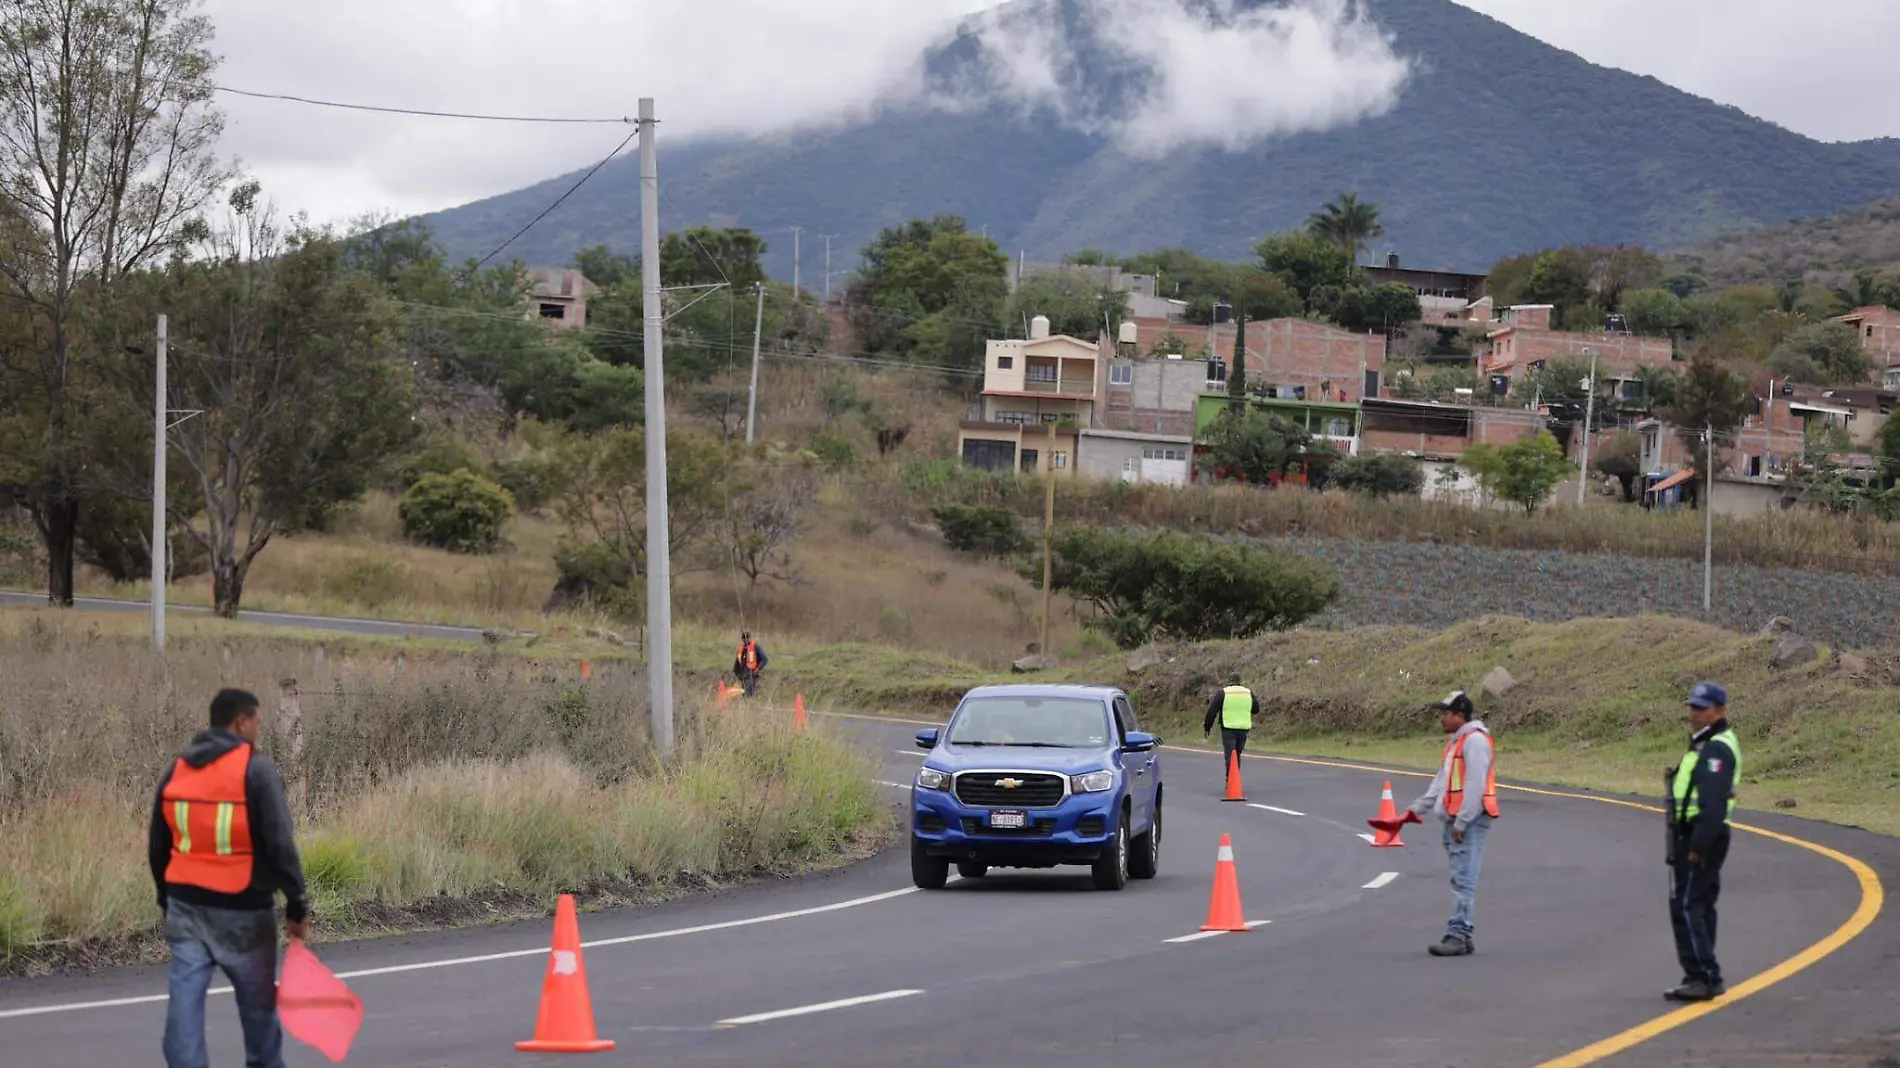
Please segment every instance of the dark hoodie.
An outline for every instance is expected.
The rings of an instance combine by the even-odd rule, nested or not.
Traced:
[[[172,833],[164,817],[162,794],[176,767],[175,760],[165,771],[158,783],[151,815],[148,853],[161,911],[170,897],[204,906],[231,909],[272,910],[274,891],[285,893],[287,921],[296,922],[305,918],[305,886],[281,774],[272,761],[254,748],[246,770],[246,799],[253,850],[253,871],[250,889],[238,894],[221,893],[194,886],[166,883],[163,878],[171,856]],[[210,728],[196,735],[180,755],[193,768],[202,768],[245,742],[243,738],[228,729]]]

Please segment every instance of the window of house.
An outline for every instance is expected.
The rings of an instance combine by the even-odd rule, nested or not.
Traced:
[[[1327,425],[1327,435],[1333,437],[1350,437],[1352,432],[1350,421],[1343,419],[1331,419]]]
[[[1040,415],[1040,422],[1045,425],[1057,423],[1063,416],[1059,413],[1049,413],[1045,412]]]
[[[1126,474],[1133,474],[1136,470],[1136,460],[1131,457],[1123,459],[1122,466],[1122,471]]]
[[[1014,411],[1002,411],[997,414],[996,421],[1002,424],[1028,426],[1034,421],[1034,415],[1028,412]]]
[[[1014,465],[1016,449],[1012,442],[977,439],[966,439],[963,444],[963,461],[966,466],[987,470],[1007,471]]]
[[[1133,364],[1116,364],[1111,366],[1109,380],[1110,384],[1122,386],[1132,385],[1133,369]]]
[[[1067,468],[1067,457],[1066,452],[1058,450],[1052,453],[1053,467],[1057,470],[1062,470]]]
[[[996,365],[999,370],[1009,370],[1013,368],[1013,356],[1005,355],[999,355],[996,359]]]
[[[1032,472],[1038,470],[1039,458],[1039,450],[1025,449],[1021,451],[1021,460],[1020,469],[1024,472]]]
[[[539,303],[538,308],[539,318],[562,320],[565,316],[565,306],[557,303]]]
[[[1027,381],[1053,383],[1058,381],[1058,367],[1052,364],[1047,365],[1031,365],[1026,370]]]

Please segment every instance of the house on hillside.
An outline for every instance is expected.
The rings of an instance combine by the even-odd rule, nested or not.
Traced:
[[[1598,378],[1616,383],[1618,396],[1632,396],[1640,368],[1668,366],[1673,360],[1673,345],[1670,339],[1638,336],[1626,333],[1588,333],[1556,330],[1551,328],[1552,305],[1518,305],[1507,308],[1500,319],[1492,320],[1493,309],[1487,297],[1471,309],[1475,323],[1490,327],[1485,339],[1476,346],[1476,370],[1481,383],[1488,383],[1492,395],[1505,396],[1517,380],[1555,359],[1588,360],[1593,350],[1598,359]]]
[[[1029,339],[990,340],[986,346],[983,390],[959,431],[959,453],[965,465],[988,470],[1053,471],[1059,476],[1072,477],[1077,469],[1074,460],[1079,431],[1094,424],[1099,391],[1107,388],[1102,346],[1067,335],[1051,335],[1047,317],[1032,319]]]
[[[1881,377],[1882,389],[1900,393],[1900,310],[1884,306],[1870,306],[1861,308],[1835,319],[1855,327],[1864,347],[1872,358]]]
[[[1327,399],[1342,402],[1379,394],[1386,355],[1385,338],[1377,333],[1361,333],[1306,319],[1282,318],[1246,323],[1246,375],[1250,390],[1272,399]],[[1221,366],[1232,363],[1236,328],[1232,322],[1206,326],[1136,317],[1133,347],[1139,352],[1149,352],[1171,335],[1183,343],[1188,355],[1210,354]],[[1216,379],[1224,384],[1224,370]]]
[[[588,300],[601,292],[600,287],[591,282],[578,270],[572,268],[528,267],[526,271],[526,285],[528,292],[528,307],[524,316],[568,328],[584,327],[588,320]]]
[[[1488,298],[1488,275],[1444,270],[1401,267],[1397,253],[1388,251],[1383,265],[1363,268],[1365,276],[1375,284],[1402,284],[1419,297],[1423,324],[1438,327],[1458,327],[1463,325],[1468,309],[1477,302]]]

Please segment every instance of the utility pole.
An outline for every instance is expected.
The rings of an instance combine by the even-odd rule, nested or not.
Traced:
[[[748,445],[754,442],[756,410],[756,394],[757,390],[761,349],[762,323],[764,292],[763,283],[757,285],[757,309],[755,315],[755,324],[754,347],[748,396],[746,428],[746,441]]]
[[[837,234],[820,234],[825,240],[825,307],[831,307],[831,239],[838,236]]]
[[[168,318],[162,314],[157,317],[157,336],[155,370],[154,447],[152,503],[153,507],[151,544],[151,642],[153,650],[163,653],[166,642],[165,628],[167,560],[167,501],[166,496],[168,432]]]
[[[1710,612],[1712,600],[1712,533],[1714,469],[1713,458],[1714,437],[1711,423],[1705,423],[1705,482],[1702,505],[1705,519],[1705,538],[1703,606],[1705,615]]]
[[[638,99],[639,142],[641,166],[641,194],[645,407],[647,612],[651,738],[660,755],[671,754],[674,740],[670,565],[662,334],[664,319],[659,268],[659,199],[653,98]]]
[[[802,295],[799,278],[800,274],[800,254],[799,245],[802,226],[789,227],[794,236],[794,285],[795,296]]]
[[[1598,354],[1594,348],[1587,348],[1583,350],[1589,354],[1591,362],[1589,376],[1585,383],[1587,392],[1586,409],[1586,416],[1581,439],[1581,458],[1577,496],[1577,504],[1584,504],[1586,487],[1588,482],[1590,435],[1592,430],[1595,384]]]
[[[1045,501],[1045,522],[1043,539],[1044,557],[1039,654],[1044,657],[1050,656],[1050,608],[1051,602],[1053,527],[1056,477],[1055,454],[1057,424],[1050,422],[1046,452],[1047,478]]]

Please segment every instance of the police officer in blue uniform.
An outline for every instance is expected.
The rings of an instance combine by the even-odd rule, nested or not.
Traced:
[[[1740,745],[1726,718],[1726,691],[1717,683],[1704,681],[1694,687],[1687,701],[1693,730],[1688,753],[1666,775],[1669,788],[1669,861],[1672,867],[1671,920],[1684,979],[1664,995],[1675,1001],[1707,1001],[1727,991],[1715,953],[1717,922],[1716,902],[1721,890],[1721,873],[1729,850],[1735,785],[1740,775]]]

